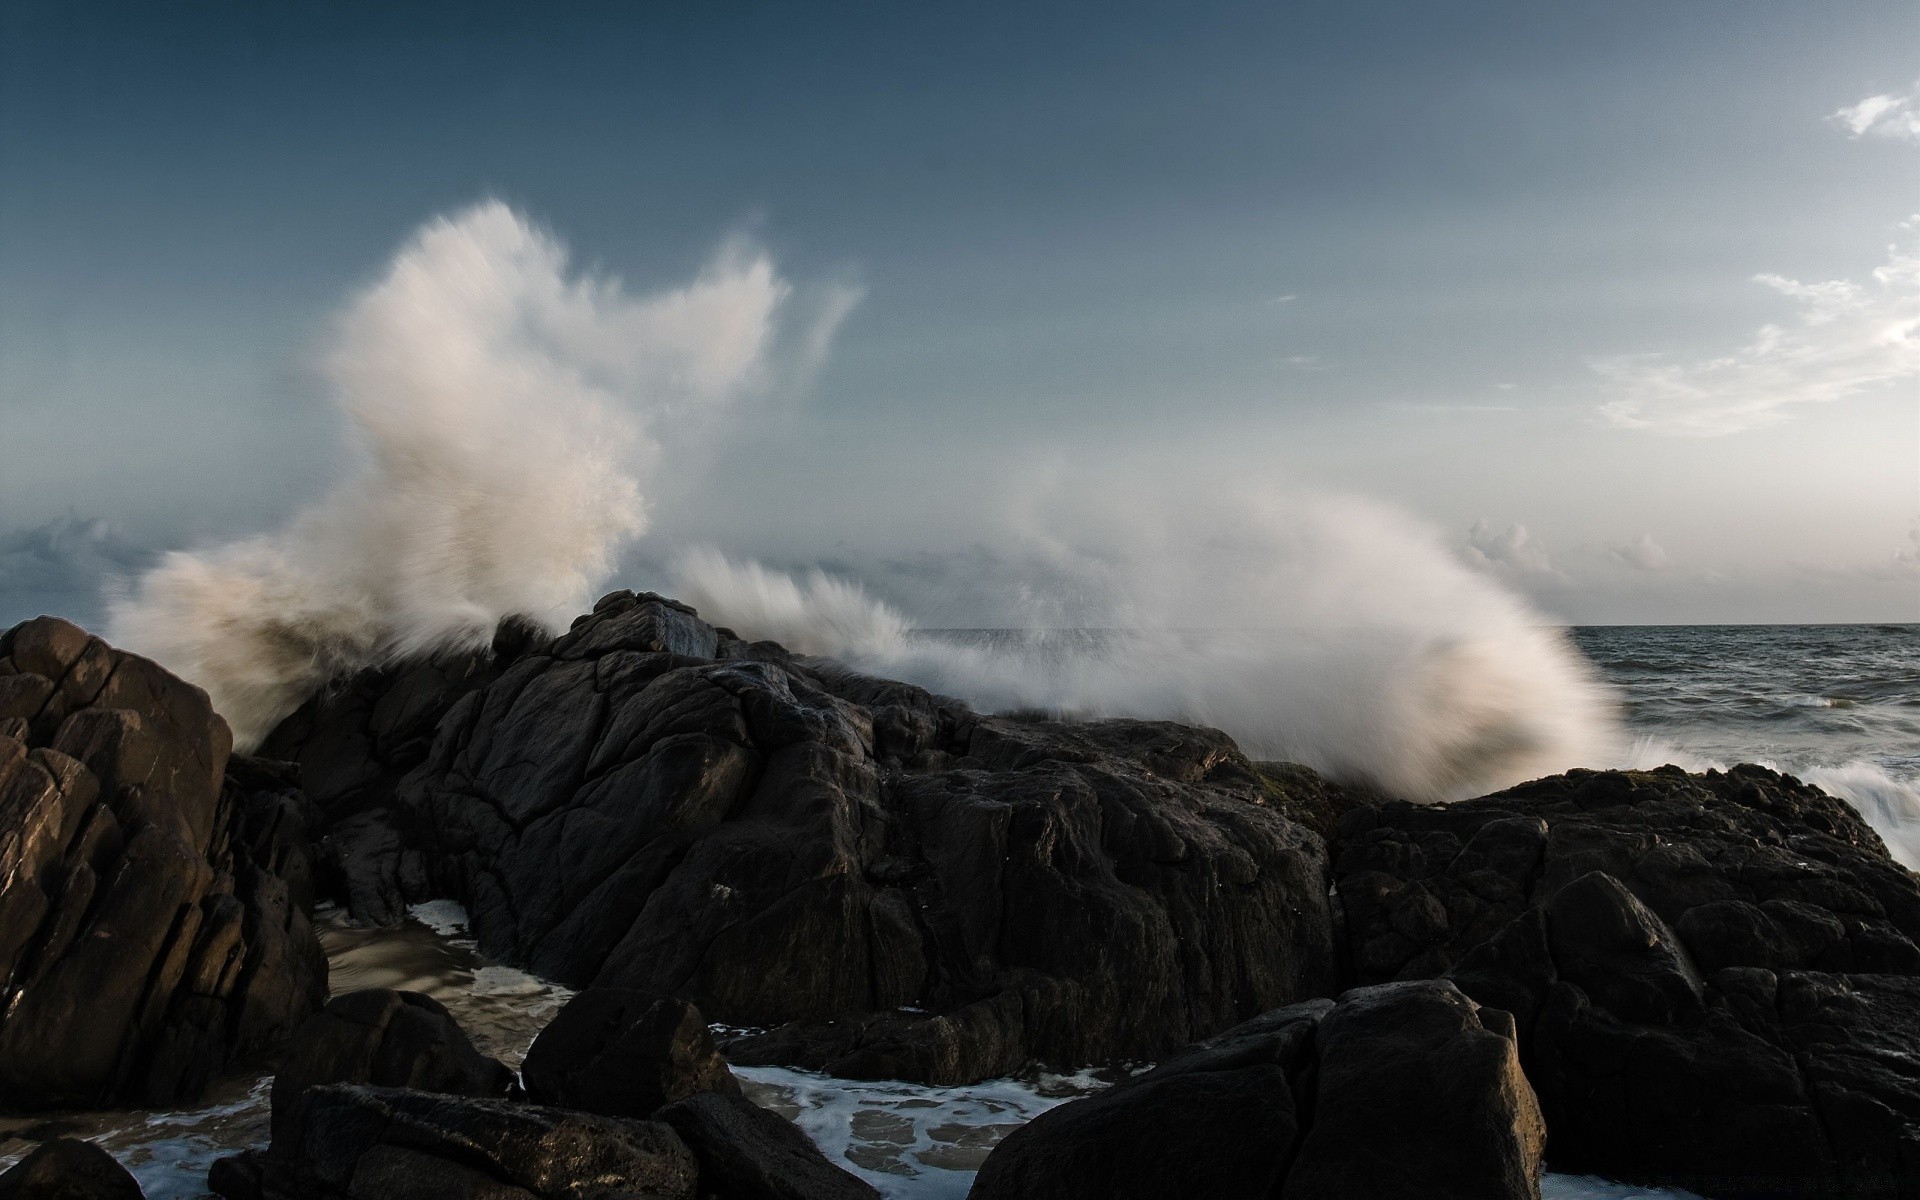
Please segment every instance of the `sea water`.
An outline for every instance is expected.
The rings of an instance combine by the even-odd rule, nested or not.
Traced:
[[[1761,761],[1849,798],[1908,862],[1920,847],[1920,626],[1724,626],[1583,628],[1573,635],[1617,692],[1640,766],[1670,760],[1691,767]],[[892,1081],[850,1081],[784,1068],[744,1068],[737,1072],[753,1099],[795,1120],[833,1160],[897,1200],[959,1200],[985,1156],[1003,1135],[1053,1106],[1090,1094],[1126,1076],[1124,1067],[1064,1075],[1038,1071],[963,1087],[931,1087]],[[389,986],[425,992],[448,1006],[481,1049],[516,1066],[538,1031],[570,994],[566,989],[483,959],[465,934],[465,914],[449,902],[418,906],[408,924],[393,930],[358,929],[329,909],[318,918],[335,992]],[[205,1195],[205,1173],[213,1158],[265,1142],[270,1081],[258,1076],[225,1081],[192,1109],[54,1115],[0,1120],[0,1166],[20,1158],[36,1138],[65,1134],[95,1139],[128,1165],[154,1200],[194,1200]],[[1543,1191],[1554,1200],[1675,1200],[1685,1194],[1549,1175]]]

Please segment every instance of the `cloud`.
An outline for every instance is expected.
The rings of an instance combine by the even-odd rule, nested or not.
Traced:
[[[1670,561],[1667,552],[1657,544],[1650,533],[1642,533],[1637,539],[1627,543],[1611,543],[1607,548],[1608,554],[1616,561],[1641,571],[1657,571],[1666,567]]]
[[[1831,114],[1829,119],[1843,127],[1852,138],[1875,137],[1920,141],[1920,83],[1903,94],[1882,94],[1871,96],[1853,105],[1842,108]]]
[[[0,628],[42,611],[54,611],[87,624],[93,621],[99,609],[101,587],[106,581],[130,575],[150,562],[152,552],[127,540],[105,520],[69,514],[44,523],[0,533]]]
[[[1475,521],[1468,534],[1467,558],[1473,565],[1527,575],[1559,576],[1560,572],[1545,549],[1522,524],[1513,524],[1502,530],[1495,529],[1485,518]]]
[[[1299,298],[1297,294],[1288,293],[1280,295],[1271,299],[1268,303],[1277,304],[1284,304],[1294,302]]]
[[[1744,347],[1719,357],[1686,361],[1645,354],[1598,360],[1591,364],[1617,397],[1599,406],[1603,418],[1616,426],[1682,436],[1719,436],[1780,423],[1800,406],[1841,400],[1892,382],[1920,378],[1920,235],[1920,217],[1903,224],[1908,240],[1894,244],[1868,284],[1842,280],[1807,283],[1771,273],[1754,279],[1795,302],[1799,311],[1791,322],[1763,326]]]
[[[1285,357],[1279,360],[1281,365],[1297,370],[1314,371],[1327,370],[1326,365],[1315,355],[1298,354]]]
[[[1400,411],[1428,413],[1512,413],[1520,411],[1518,406],[1506,404],[1442,403],[1394,401],[1384,403],[1383,407]]]

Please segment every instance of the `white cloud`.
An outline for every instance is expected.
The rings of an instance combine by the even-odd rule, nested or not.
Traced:
[[[1837,280],[1807,283],[1768,273],[1754,279],[1796,302],[1800,311],[1790,323],[1764,325],[1744,347],[1722,356],[1685,362],[1646,354],[1599,360],[1591,364],[1617,395],[1599,410],[1614,425],[1684,436],[1717,436],[1784,422],[1796,406],[1837,401],[1891,382],[1920,378],[1920,236],[1920,217],[1904,224],[1910,240],[1890,247],[1886,263],[1873,271],[1871,283]]]
[[[1288,293],[1274,297],[1269,302],[1273,304],[1282,304],[1294,302],[1299,298],[1297,294]]]
[[[1522,524],[1513,524],[1502,530],[1496,529],[1483,517],[1475,522],[1468,534],[1467,558],[1475,565],[1530,575],[1560,575],[1547,551]]]
[[[1627,543],[1613,543],[1608,546],[1608,553],[1614,560],[1641,571],[1657,571],[1666,567],[1670,561],[1667,552],[1657,544],[1650,533],[1642,533],[1637,539]]]
[[[1841,125],[1854,138],[1868,136],[1920,141],[1920,83],[1903,94],[1878,94],[1834,112],[1829,119]]]

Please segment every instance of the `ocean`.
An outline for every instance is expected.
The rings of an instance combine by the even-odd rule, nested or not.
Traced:
[[[1796,775],[1851,800],[1911,865],[1920,846],[1920,625],[1586,627],[1571,634],[1615,694],[1637,766],[1670,761],[1695,769],[1752,760]],[[960,1088],[840,1081],[806,1072],[758,1068],[740,1072],[755,1098],[797,1120],[831,1156],[896,1200],[960,1200],[978,1163],[1004,1133],[1050,1107],[1106,1086],[1124,1072],[1036,1073]],[[482,959],[465,937],[463,912],[444,902],[419,907],[415,922],[392,932],[354,929],[333,912],[321,918],[336,991],[369,986],[406,987],[431,993],[452,1009],[482,1049],[516,1063],[545,1019],[565,1000],[566,990]],[[97,1138],[130,1165],[154,1200],[199,1198],[210,1160],[265,1138],[267,1080],[230,1080],[199,1106],[184,1111],[81,1114],[58,1120],[64,1131]],[[1684,1193],[1637,1188],[1592,1179],[1550,1175],[1544,1189],[1552,1200],[1682,1200]],[[1020,635],[970,631],[938,635],[976,645]],[[41,1118],[0,1120],[0,1135],[46,1124]],[[20,1156],[26,1143],[0,1141],[0,1165]],[[1052,644],[1083,648],[1098,636],[1082,634]]]

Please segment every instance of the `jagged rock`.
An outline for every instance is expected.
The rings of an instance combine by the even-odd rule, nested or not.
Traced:
[[[1335,842],[1335,873],[1345,918],[1348,949],[1358,983],[1437,976],[1566,884],[1598,870],[1614,878],[1678,934],[1689,958],[1706,971],[1730,966],[1906,974],[1920,973],[1920,880],[1893,861],[1876,834],[1845,802],[1762,767],[1742,766],[1693,776],[1673,766],[1649,772],[1577,770],[1460,804],[1422,807],[1398,802],[1353,807],[1343,816]]]
[[[65,621],[39,617],[0,636],[0,848],[0,1106],[16,1109],[95,1106],[117,1102],[173,1103],[193,1098],[212,1075],[277,1043],[324,999],[327,966],[308,921],[312,882],[310,812],[273,766],[230,757],[231,735],[202,692],[137,656],[118,651]]]
[[[143,1200],[143,1192],[135,1179],[112,1155],[90,1142],[66,1137],[44,1142],[14,1166],[0,1173],[0,1200]]]
[[[449,895],[466,905],[483,951],[574,987],[609,986],[680,997],[728,1025],[783,1028],[727,1047],[737,1061],[783,1060],[849,1074],[958,1082],[1008,1072],[1035,1058],[1062,1063],[1156,1056],[1250,1015],[1336,986],[1324,844],[1276,809],[1271,789],[1223,734],[1154,721],[1055,722],[989,718],[912,686],[858,677],[714,630],[685,607],[654,596],[615,592],[553,642],[514,642],[489,659],[366,675],[309,704],[269,739],[269,751],[301,761],[312,797],[353,839],[336,843],[357,916],[392,917],[404,902]]]
[[[694,1157],[669,1125],[568,1112],[519,1102],[356,1085],[331,1085],[311,1089],[296,1118],[275,1132],[270,1148],[216,1172],[209,1181],[231,1200],[391,1200],[395,1197],[432,1197],[436,1200],[619,1200],[624,1197],[695,1200],[698,1168]]]
[[[538,1103],[614,1116],[645,1118],[671,1103],[702,1092],[741,1093],[698,1010],[684,1001],[619,989],[594,987],[573,997],[535,1039],[521,1067],[529,1098]]]
[[[710,1091],[696,1094],[665,1108],[657,1115],[680,1135],[700,1164],[700,1194],[715,1200],[878,1200],[879,1193],[868,1184],[831,1163],[802,1131],[779,1115],[759,1107],[737,1094]]]
[[[1150,1072],[1096,1095],[1049,1111],[1007,1137],[984,1162],[970,1195],[973,1200],[1128,1200],[1190,1195],[1222,1200],[1366,1200],[1386,1196],[1417,1196],[1442,1200],[1537,1199],[1545,1127],[1518,1061],[1510,1017],[1476,1005],[1448,983],[1417,982],[1356,989],[1338,1000],[1309,1002],[1272,1012],[1205,1042]]]
[[[1893,862],[1873,832],[1844,802],[1758,766],[1722,772],[1575,772],[1440,810],[1388,804],[1348,813],[1341,827],[1336,870],[1353,961],[1361,973],[1413,976],[1442,971],[1472,998],[1516,1014],[1523,1062],[1553,1133],[1551,1156],[1556,1168],[1689,1189],[1711,1197],[1856,1197],[1920,1193],[1920,1026],[1920,881]]]
[[[271,1100],[273,1129],[277,1134],[289,1121],[298,1120],[297,1110],[309,1088],[336,1083],[360,1083],[476,1097],[507,1097],[514,1089],[514,1072],[503,1063],[476,1050],[449,1011],[437,1001],[420,993],[383,989],[364,989],[335,996],[322,1011],[300,1026],[291,1037],[274,1078]]]

